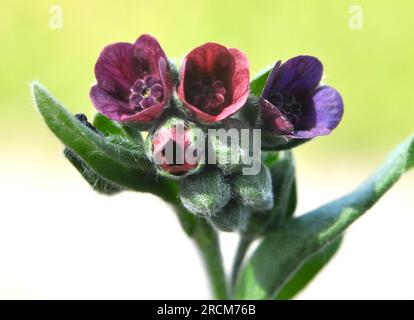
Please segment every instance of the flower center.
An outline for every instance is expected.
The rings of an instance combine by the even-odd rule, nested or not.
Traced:
[[[190,87],[190,94],[192,99],[192,103],[199,108],[204,111],[210,114],[219,114],[222,108],[221,108],[225,100],[226,90],[222,81],[209,78],[204,78],[206,79],[201,79],[192,83]]]
[[[300,102],[296,100],[295,96],[291,95],[283,95],[279,93],[276,93],[272,98],[271,100],[273,104],[279,108],[284,115],[288,118],[291,123],[295,125],[297,123],[298,123],[302,116],[302,108]]]
[[[131,93],[129,99],[130,104],[135,110],[140,111],[150,107],[158,102],[162,100],[164,92],[163,87],[160,81],[153,77],[148,75],[141,79],[136,80],[132,87],[130,89]]]

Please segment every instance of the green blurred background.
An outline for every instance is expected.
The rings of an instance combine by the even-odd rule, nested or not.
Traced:
[[[133,0],[104,1],[56,0],[18,1],[2,0],[0,14],[1,45],[0,58],[0,115],[3,121],[0,127],[0,137],[3,149],[8,148],[14,152],[35,146],[36,150],[56,152],[57,142],[45,128],[33,107],[28,87],[30,81],[37,79],[74,112],[84,112],[92,116],[93,110],[88,97],[89,88],[94,81],[93,67],[100,50],[109,43],[120,41],[133,42],[141,33],[149,33],[157,37],[169,57],[180,57],[194,47],[208,41],[213,41],[241,49],[249,58],[253,75],[278,59],[284,59],[301,54],[310,54],[320,58],[325,68],[325,82],[335,87],[342,93],[345,103],[345,116],[338,129],[328,138],[321,138],[298,149],[298,156],[317,161],[337,159],[354,159],[378,160],[390,149],[414,130],[414,91],[413,86],[414,64],[414,29],[413,25],[414,1],[345,1],[290,1],[205,0],[149,1]],[[49,10],[52,5],[59,5],[63,10],[63,29],[53,31],[49,26],[50,15]],[[352,15],[349,10],[352,5],[360,5],[363,11],[363,26],[361,30],[350,28],[348,22]]]

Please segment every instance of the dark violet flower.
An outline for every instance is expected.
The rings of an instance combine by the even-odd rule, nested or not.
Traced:
[[[95,65],[95,76],[98,83],[90,89],[90,97],[97,110],[109,118],[120,122],[137,122],[148,123],[156,119],[160,116],[172,94],[173,86],[169,76],[168,63],[166,55],[155,38],[148,35],[141,35],[134,44],[128,43],[116,43],[109,45],[103,49]]]
[[[221,45],[214,43],[207,43],[192,50],[185,58],[182,64],[180,76],[180,83],[178,91],[178,95],[186,108],[191,112],[200,120],[204,122],[214,122],[222,120],[230,116],[239,110],[246,102],[249,92],[249,68],[248,61],[244,54],[238,50],[233,48],[229,49]]]
[[[326,86],[318,86],[322,77],[323,67],[320,61],[316,58],[309,56],[297,56],[282,64],[279,60],[274,67],[268,78],[262,94],[262,98],[260,102],[262,119],[265,125],[272,130],[275,134],[295,139],[310,139],[317,136],[329,134],[339,123],[343,114],[343,102],[339,93],[333,88]]]
[[[147,137],[147,152],[160,173],[169,176],[184,176],[199,170],[203,164],[201,160],[202,153],[197,150],[201,150],[195,139],[194,135],[193,126],[178,118],[171,118],[161,125],[152,133]]]

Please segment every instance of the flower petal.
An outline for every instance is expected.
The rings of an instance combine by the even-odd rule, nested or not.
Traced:
[[[106,116],[111,119],[118,121],[122,120],[123,117],[132,115],[134,112],[134,110],[130,108],[128,103],[120,99],[118,99],[111,95],[106,91],[102,89],[99,85],[96,85],[91,88],[90,93],[90,98],[95,107],[98,111]]]
[[[136,60],[141,72],[144,74],[148,74],[157,79],[161,80],[163,86],[164,92],[163,103],[169,100],[172,94],[173,85],[168,73],[169,72],[168,67],[167,57],[157,40],[153,37],[149,35],[144,34],[137,39],[134,45],[133,54]]]
[[[281,111],[274,105],[262,97],[260,100],[260,108],[262,120],[263,120],[265,125],[270,128],[273,132],[277,134],[282,135],[292,134],[294,131],[293,125]]]
[[[268,78],[262,94],[263,97],[272,102],[272,95],[276,93],[291,94],[298,97],[304,94],[306,94],[316,89],[322,77],[323,67],[321,63],[317,58],[310,56],[297,56],[283,63],[277,62],[274,68]]]
[[[234,48],[229,49],[234,59],[235,63],[235,68],[232,80],[232,88],[233,90],[232,95],[233,101],[229,115],[234,113],[240,109],[245,103],[248,97],[249,93],[249,86],[250,76],[249,65],[248,60],[244,53]]]
[[[91,100],[95,107],[98,111],[106,116],[111,119],[122,122],[129,122],[138,121],[143,123],[147,123],[151,122],[156,119],[160,116],[164,108],[163,104],[157,103],[148,108],[138,112],[131,108],[127,102],[120,100],[109,94],[105,90],[101,89],[97,84],[91,88],[90,92],[90,96]]]
[[[343,115],[343,101],[341,96],[334,88],[327,86],[322,86],[316,90],[312,98],[314,113],[314,124],[312,128],[308,130],[302,130],[296,131],[290,136],[294,138],[306,139],[313,138],[317,136],[326,135],[330,134],[333,129],[335,129],[341,120]]]
[[[147,74],[147,77],[157,75],[159,74],[158,66],[158,62],[160,58],[164,58],[166,61],[166,56],[160,45],[156,39],[150,35],[144,34],[139,37],[136,41],[133,46],[133,55],[137,61],[139,66],[141,70]]]
[[[266,99],[270,98],[272,94],[273,91],[276,91],[272,88],[276,88],[276,78],[279,77],[279,71],[282,64],[281,60],[278,60],[275,64],[269,75],[267,79],[264,87],[262,91],[262,96]]]
[[[187,70],[186,71],[190,73],[195,72],[202,74],[206,74],[210,76],[213,76],[228,69],[228,67],[231,67],[232,59],[231,55],[226,47],[216,43],[209,42],[202,45],[194,49],[188,53],[185,59],[187,63],[186,66]]]
[[[101,53],[95,65],[95,75],[99,87],[100,87],[109,93],[116,94],[123,97],[127,96],[131,87],[138,76],[138,69],[133,54],[133,45],[129,43],[115,43],[105,47]]]

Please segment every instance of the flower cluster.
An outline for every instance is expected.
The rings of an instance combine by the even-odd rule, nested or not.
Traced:
[[[237,49],[210,42],[193,49],[184,58],[177,74],[176,68],[169,60],[157,40],[149,35],[142,35],[133,43],[115,43],[104,48],[95,64],[95,75],[97,82],[90,90],[90,97],[97,110],[107,117],[124,125],[142,128],[149,131],[146,144],[147,155],[161,175],[180,179],[198,172],[206,163],[205,159],[217,154],[217,150],[224,151],[226,158],[237,162],[230,165],[213,165],[209,162],[206,166],[212,177],[225,185],[227,180],[215,177],[217,170],[222,171],[223,176],[238,174],[244,164],[241,159],[248,153],[259,155],[257,170],[254,174],[266,180],[269,175],[261,167],[260,150],[279,150],[288,149],[318,136],[329,134],[340,122],[343,112],[343,103],[340,94],[333,88],[320,85],[323,69],[321,62],[313,56],[299,56],[282,63],[278,61],[269,73],[260,97],[249,93],[250,79],[249,64],[245,55]],[[226,130],[230,128],[243,136],[243,129],[249,131],[244,136],[251,137],[253,131],[260,130],[259,144],[263,143],[257,152],[251,142],[244,143],[237,138],[236,147],[229,150],[226,138],[211,137],[210,128]],[[206,132],[205,141],[195,143],[196,129]],[[229,190],[228,203],[231,193],[236,194],[236,188],[224,187],[218,191]],[[193,155],[191,162],[185,156],[190,148]],[[259,185],[267,184],[271,193],[271,182],[258,181]],[[205,151],[194,145],[206,147]],[[272,203],[271,198],[263,203]],[[237,156],[227,156],[235,152]],[[247,108],[255,112],[246,112]]]

